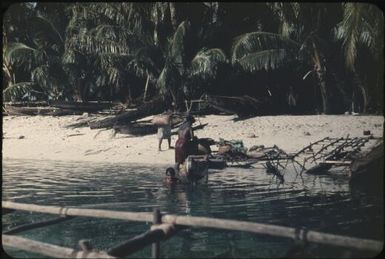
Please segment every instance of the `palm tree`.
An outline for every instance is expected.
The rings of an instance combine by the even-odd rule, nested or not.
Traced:
[[[161,94],[165,95],[169,94],[178,108],[182,108],[186,99],[193,92],[198,89],[193,89],[191,81],[206,81],[215,77],[218,64],[226,62],[226,57],[223,51],[217,48],[209,49],[204,48],[197,52],[191,60],[186,52],[189,44],[189,34],[191,34],[190,25],[189,21],[183,21],[178,27],[173,36],[168,49],[164,67],[157,81],[157,86]]]
[[[274,33],[258,31],[244,34],[235,38],[232,50],[232,63],[240,65],[244,70],[252,72],[257,70],[266,69],[274,69],[286,63],[290,60],[300,59],[311,67],[311,71],[316,74],[322,98],[322,109],[324,113],[330,113],[329,92],[326,80],[326,72],[327,58],[322,47],[323,43],[322,37],[330,26],[325,26],[326,28],[321,27],[323,19],[333,7],[319,4],[275,3],[272,7],[281,23],[279,33]]]
[[[128,63],[128,67],[139,77],[146,78],[146,81],[144,89],[143,97],[143,101],[145,101],[148,94],[149,84],[156,84],[156,79],[160,76],[161,69],[164,64],[164,59],[163,54],[159,47],[150,45],[142,48],[138,49],[134,55],[133,59]]]
[[[151,5],[146,3],[142,4],[136,3],[119,3],[115,4],[105,3],[76,3],[71,6],[71,18],[67,27],[66,48],[65,58],[74,68],[78,67],[78,70],[83,69],[82,73],[85,80],[77,83],[78,87],[78,92],[83,92],[89,90],[100,93],[102,89],[110,89],[109,93],[110,98],[120,89],[127,87],[130,101],[132,98],[130,81],[135,74],[129,64],[134,59],[138,49],[142,48],[151,43],[150,30],[151,32],[150,11]],[[86,60],[89,66],[87,70],[81,67],[82,60]],[[71,71],[76,72],[75,68]]]
[[[13,43],[7,35],[7,30],[3,30],[3,38],[4,42],[3,49],[3,72],[8,80],[5,88],[3,92],[6,100],[11,99],[19,99],[23,96],[30,95],[34,93],[44,94],[47,98],[52,99],[64,98],[65,92],[66,77],[64,71],[62,70],[60,57],[63,45],[63,40],[61,35],[52,23],[47,19],[34,11],[34,6],[29,6],[29,15],[25,21],[28,30],[23,38],[15,37]],[[21,83],[16,81],[15,71],[17,71],[19,76],[24,79]],[[9,20],[6,20],[5,27],[12,28],[12,23],[8,24]],[[22,4],[19,8],[23,8]]]
[[[337,24],[335,32],[336,38],[342,40],[342,44],[345,56],[345,63],[348,70],[352,72],[356,83],[361,92],[363,99],[363,108],[362,112],[366,113],[369,102],[368,86],[364,84],[357,70],[357,59],[358,53],[362,52],[362,48],[368,49],[371,54],[376,65],[372,67],[379,69],[377,73],[377,78],[383,78],[383,45],[383,36],[384,22],[382,13],[374,4],[354,3],[343,3],[343,18],[341,22]]]

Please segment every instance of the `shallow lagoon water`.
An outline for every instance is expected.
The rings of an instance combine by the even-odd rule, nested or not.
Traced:
[[[163,213],[231,219],[293,227],[301,227],[324,232],[370,239],[383,240],[383,193],[371,195],[350,189],[346,176],[340,172],[330,175],[319,176],[301,175],[290,169],[284,173],[285,182],[281,183],[275,176],[267,174],[263,168],[244,169],[228,168],[222,171],[211,171],[208,184],[193,186],[180,185],[173,187],[164,186],[162,181],[166,167],[150,167],[143,165],[29,160],[5,160],[3,164],[3,178],[2,199],[18,202],[60,206],[92,206],[96,208],[137,212],[152,212],[154,207],[159,207]],[[194,228],[182,231],[160,245],[162,257],[171,258],[218,258],[231,257],[236,258],[255,257],[271,258],[284,257],[295,242],[284,238],[272,237],[241,232]],[[76,248],[79,239],[90,239],[92,244],[96,249],[103,250],[130,238],[149,229],[150,224],[115,220],[78,217],[69,221],[46,227],[23,232],[18,235],[36,240],[63,246]],[[3,216],[2,221],[3,231],[18,225],[55,217],[51,215],[18,211]],[[344,251],[329,247],[310,244],[305,248],[313,255],[334,257]],[[36,258],[35,254],[7,249],[10,255],[20,258]],[[148,247],[130,256],[134,258],[142,257],[149,258],[152,248]]]

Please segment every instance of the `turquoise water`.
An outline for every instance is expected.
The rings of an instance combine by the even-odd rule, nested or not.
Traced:
[[[331,176],[319,176],[299,175],[289,168],[284,174],[285,181],[282,185],[273,175],[267,174],[263,168],[245,169],[228,168],[223,171],[211,171],[208,184],[195,186],[177,186],[173,188],[162,185],[164,167],[149,167],[138,165],[98,163],[24,160],[5,160],[3,166],[2,199],[18,202],[62,206],[92,206],[105,209],[139,212],[152,212],[154,207],[158,207],[165,213],[233,219],[295,227],[306,227],[313,230],[356,237],[383,240],[383,193],[371,195],[350,189],[346,176],[338,171]],[[287,239],[233,231],[225,231],[195,228],[181,231],[175,236],[161,244],[161,255],[167,258],[223,258],[227,257],[244,258],[271,258],[284,257],[289,249],[293,247],[294,241]],[[79,239],[90,239],[95,249],[103,250],[148,230],[150,225],[145,223],[103,219],[78,217],[71,220],[51,226],[23,232],[17,235],[62,246],[76,248]],[[18,225],[55,217],[51,215],[20,211],[2,216],[3,231]],[[334,257],[346,254],[346,250],[310,244],[304,250],[313,257]],[[8,254],[18,258],[37,258],[35,254],[7,249]],[[151,246],[130,256],[135,258],[151,256]]]

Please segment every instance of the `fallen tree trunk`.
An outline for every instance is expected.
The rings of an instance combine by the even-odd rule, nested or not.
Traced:
[[[58,110],[57,108],[47,107],[26,107],[9,105],[5,105],[4,109],[8,115],[19,115],[23,116],[28,115],[50,115],[54,112]]]
[[[51,106],[66,110],[73,110],[85,112],[96,112],[105,109],[111,108],[113,104],[111,103],[113,102],[86,102],[88,103],[80,102],[61,102],[55,101],[57,102],[51,102]]]
[[[166,108],[166,104],[163,98],[158,98],[142,105],[135,110],[125,112],[118,115],[112,118],[107,118],[99,121],[95,121],[89,122],[90,129],[108,128],[112,127],[116,124],[120,123],[121,124],[127,123],[144,117],[163,112]]]

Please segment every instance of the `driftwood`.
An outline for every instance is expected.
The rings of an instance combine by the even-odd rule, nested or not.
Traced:
[[[135,110],[129,111],[124,112],[112,118],[107,118],[102,120],[89,122],[89,125],[91,129],[105,128],[112,127],[116,124],[122,124],[126,123],[154,114],[160,113],[164,111],[166,107],[166,103],[161,97],[150,102],[144,104],[140,106]]]
[[[97,251],[79,251],[69,248],[45,243],[24,238],[16,236],[6,235],[2,234],[2,242],[3,246],[11,247],[12,248],[24,250],[49,256],[56,258],[116,258],[111,256],[106,253]]]
[[[84,127],[88,127],[88,123],[92,121],[96,120],[96,118],[92,118],[86,117],[88,118],[82,118],[76,122],[74,123],[69,124],[63,127],[66,128],[75,128]]]
[[[313,242],[322,244],[339,246],[349,248],[374,251],[378,252],[383,249],[383,242],[379,241],[342,236],[314,231],[274,225],[232,220],[201,217],[183,216],[173,215],[162,215],[161,219],[161,223],[165,223],[193,227],[200,227],[221,229],[237,231],[242,231],[260,234],[289,238],[306,242]],[[16,203],[8,201],[2,201],[2,207],[6,208],[23,210],[61,215],[80,216],[129,220],[145,222],[149,222],[153,221],[153,214],[144,212],[133,212],[111,211],[92,209],[69,208],[53,206],[45,206],[29,204]]]
[[[332,165],[333,164],[318,164],[304,171],[303,172],[303,173],[310,174],[316,174],[314,175],[321,174],[327,174],[328,170],[331,169]]]
[[[46,101],[39,101],[33,102],[27,101],[29,102],[24,101],[21,101],[17,102],[6,102],[2,103],[6,106],[21,107],[44,107],[49,106],[49,103]]]
[[[58,110],[57,108],[47,107],[22,107],[9,105],[5,105],[4,109],[8,115],[53,115],[51,114]]]
[[[73,110],[81,112],[96,112],[104,109],[108,109],[112,107],[112,103],[110,102],[61,102],[55,101],[57,102],[52,102],[49,104],[53,107],[59,108],[65,110]]]

